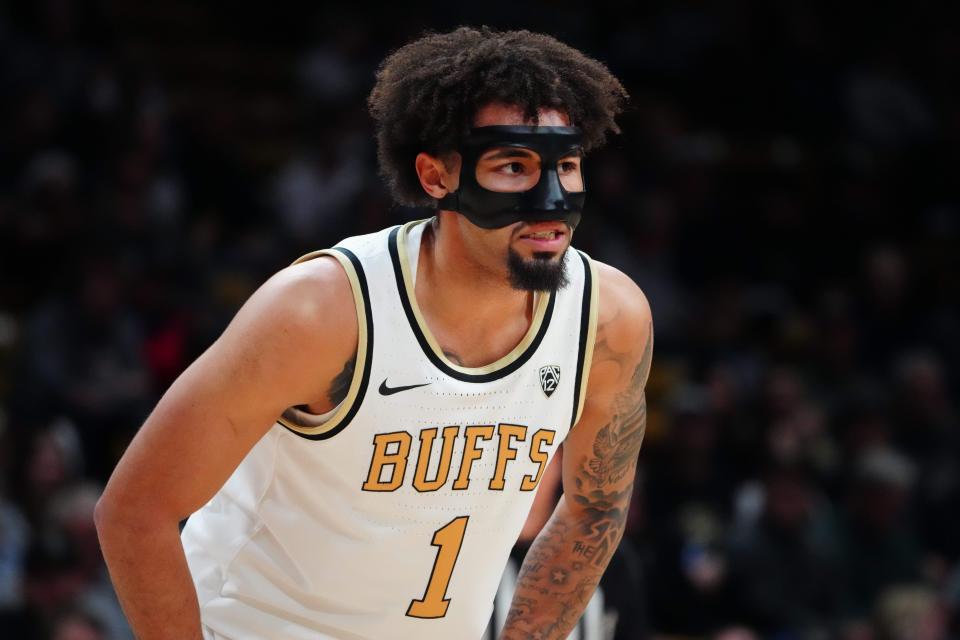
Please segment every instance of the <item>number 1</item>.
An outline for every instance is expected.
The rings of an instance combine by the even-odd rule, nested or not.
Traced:
[[[445,596],[461,547],[469,515],[456,518],[436,531],[433,536],[431,545],[439,548],[435,562],[423,598],[411,600],[406,616],[419,618],[440,618],[445,616],[450,602]]]

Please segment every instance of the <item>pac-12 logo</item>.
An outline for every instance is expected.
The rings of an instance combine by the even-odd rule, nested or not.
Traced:
[[[555,365],[548,365],[540,368],[539,370],[540,384],[543,391],[547,397],[550,397],[555,390],[559,382],[560,374],[560,367]]]

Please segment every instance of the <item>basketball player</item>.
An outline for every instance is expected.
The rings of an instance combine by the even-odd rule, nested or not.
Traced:
[[[306,256],[269,279],[244,305],[225,332],[167,391],[118,464],[96,511],[100,540],[117,592],[135,632],[143,639],[470,639],[483,633],[502,571],[548,461],[563,442],[563,499],[533,544],[523,565],[502,638],[563,638],[578,620],[622,535],[645,418],[644,386],[651,366],[652,330],[649,304],[632,280],[569,246],[584,205],[583,157],[612,131],[627,93],[602,64],[544,34],[465,29],[428,35],[392,53],[381,66],[369,102],[377,126],[380,166],[399,202],[433,206],[434,217],[358,237]]]

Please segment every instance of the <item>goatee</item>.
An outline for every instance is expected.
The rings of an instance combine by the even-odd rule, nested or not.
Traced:
[[[508,251],[508,264],[509,282],[514,289],[526,291],[555,292],[568,284],[569,280],[565,267],[565,250],[558,260],[552,260],[555,254],[551,252],[535,252],[531,259],[525,259],[511,247]]]

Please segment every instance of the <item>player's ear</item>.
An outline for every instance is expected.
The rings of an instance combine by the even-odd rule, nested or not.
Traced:
[[[415,167],[421,184],[426,193],[435,199],[441,199],[448,193],[456,190],[459,182],[460,154],[454,152],[441,159],[421,151],[415,159]]]

